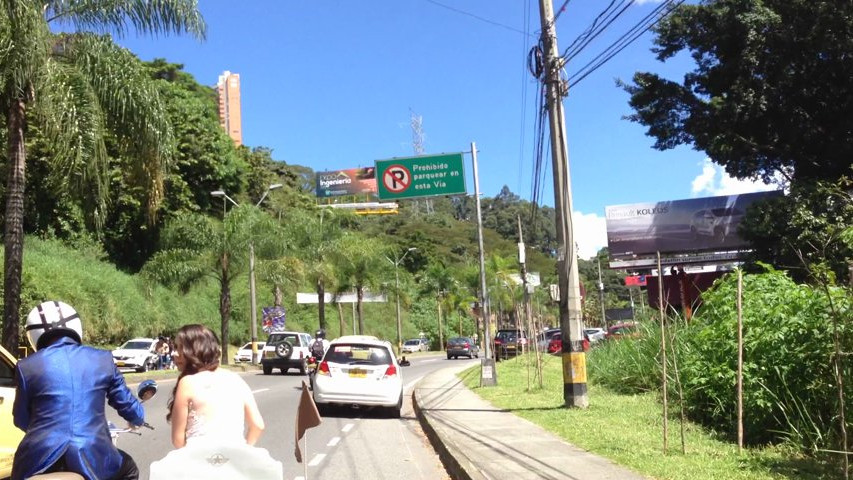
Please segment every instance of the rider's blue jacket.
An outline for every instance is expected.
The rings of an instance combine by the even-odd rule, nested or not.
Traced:
[[[107,479],[116,474],[121,466],[122,457],[111,441],[105,410],[105,399],[125,419],[133,425],[141,425],[144,421],[143,407],[126,386],[124,379],[115,366],[110,352],[81,345],[69,337],[61,337],[56,342],[18,362],[16,371],[17,389],[13,410],[14,424],[26,433],[15,454],[11,480],[21,480],[41,472],[62,458],[70,471],[78,473],[89,479]]]

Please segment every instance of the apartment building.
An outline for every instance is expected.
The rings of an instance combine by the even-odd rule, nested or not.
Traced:
[[[242,144],[241,106],[240,99],[240,75],[229,71],[224,71],[219,77],[216,88],[218,99],[218,103],[220,124],[237,146]]]

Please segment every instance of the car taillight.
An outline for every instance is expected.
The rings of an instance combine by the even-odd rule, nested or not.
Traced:
[[[330,372],[328,364],[325,360],[319,364],[319,365],[317,369],[317,373],[324,375],[330,376]]]
[[[465,342],[467,343],[464,343],[464,348],[466,348],[466,349],[470,347],[469,343]]]
[[[499,339],[495,339],[494,342],[495,345],[499,345],[503,342]]]
[[[392,365],[389,365],[386,370],[384,375],[383,378],[387,378],[396,376],[397,374],[397,370],[396,366]]]

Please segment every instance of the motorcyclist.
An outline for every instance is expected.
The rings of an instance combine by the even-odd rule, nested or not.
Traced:
[[[144,424],[144,409],[125,384],[124,379],[115,366],[110,352],[82,345],[82,323],[78,313],[70,306],[60,301],[46,301],[29,311],[26,323],[27,337],[35,353],[17,363],[16,373],[17,391],[13,409],[14,424],[26,433],[15,454],[11,480],[22,480],[37,474],[62,471],[74,472],[88,479],[137,479],[140,474],[131,456],[113,446],[105,413],[105,400],[133,427]]]
[[[329,340],[326,339],[326,334],[325,330],[321,328],[316,331],[315,335],[315,339],[311,346],[310,351],[311,355],[315,357],[318,362],[321,360],[324,354],[327,350],[330,344]]]

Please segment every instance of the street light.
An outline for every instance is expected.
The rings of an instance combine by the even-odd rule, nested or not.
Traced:
[[[258,364],[257,334],[257,311],[255,287],[254,262],[254,254],[253,241],[250,241],[249,248],[249,281],[250,285],[251,331],[252,355],[252,364]],[[269,185],[255,206],[259,207],[270,191],[280,188],[284,185],[279,183]],[[222,190],[218,190],[210,193],[215,197],[222,197],[232,202],[235,206],[239,206],[237,202],[232,199]]]
[[[398,266],[410,252],[417,250],[417,247],[409,247],[404,254],[400,258],[393,261],[386,256],[385,258],[395,266],[396,309],[397,334],[398,352],[401,352],[402,344],[402,334],[401,317],[399,293],[399,283]]]

